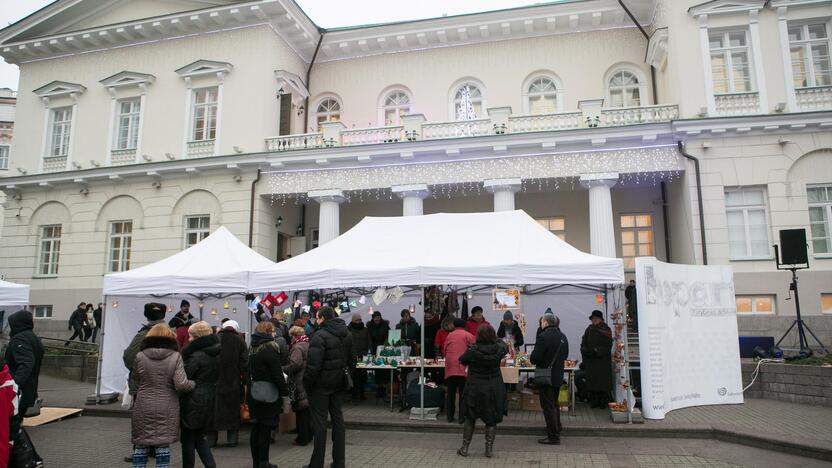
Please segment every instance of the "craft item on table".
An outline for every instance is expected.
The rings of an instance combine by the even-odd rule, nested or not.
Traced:
[[[374,293],[372,298],[375,305],[379,305],[383,303],[387,298],[387,291],[385,287],[379,287]]]
[[[228,310],[230,307],[230,305],[228,301],[225,301],[223,305],[223,309]]]
[[[388,299],[391,304],[397,304],[404,294],[402,288],[398,286],[397,286],[391,290],[388,296]]]
[[[283,311],[284,315],[290,315],[292,313],[292,309],[287,307]]]
[[[298,299],[296,299],[293,304],[293,307],[297,308],[298,307],[302,306],[302,302]]]
[[[340,305],[340,309],[345,312],[349,313],[350,311],[350,305],[349,301],[342,301]]]
[[[358,300],[359,303],[363,305],[364,304],[366,303],[366,299],[367,300],[365,295],[361,295],[359,299]]]
[[[307,314],[310,313],[311,307],[308,305],[306,305],[302,307],[302,311]]]
[[[399,329],[395,330],[390,330],[388,333],[388,341],[392,343],[400,342],[401,340],[401,331],[402,330]]]
[[[342,312],[342,309],[340,307],[336,307],[334,310],[338,316],[340,316]]]
[[[269,292],[260,302],[260,304],[271,312],[275,303],[275,297]]]
[[[357,308],[358,306],[357,302],[355,300],[351,300],[349,301],[349,305],[351,308],[353,307]]]
[[[248,305],[248,309],[253,313],[257,313],[257,307],[260,302],[261,298],[257,295]]]
[[[285,292],[280,292],[278,295],[273,297],[274,303],[275,305],[280,306],[288,299],[288,297]]]

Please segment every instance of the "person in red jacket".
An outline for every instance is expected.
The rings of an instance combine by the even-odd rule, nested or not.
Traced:
[[[460,363],[459,359],[467,350],[469,346],[475,343],[475,337],[466,330],[464,321],[460,319],[456,319],[448,328],[450,332],[443,345],[443,354],[446,358],[445,365],[445,382],[447,386],[446,401],[446,414],[448,422],[454,422],[455,404],[455,394],[458,392],[460,400],[460,407],[462,409],[462,396],[466,380],[466,369],[464,365]],[[459,423],[464,423],[464,413],[460,408]]]
[[[483,324],[491,325],[488,321],[484,319],[482,306],[475,306],[471,311],[471,315],[468,319],[465,325],[468,331],[472,336],[476,336],[478,328]]]
[[[182,300],[180,306],[180,310],[168,323],[169,327],[175,331],[176,335],[176,340],[181,350],[188,344],[189,340],[188,328],[197,321],[194,316],[190,312],[190,303],[186,300]]]
[[[17,418],[18,412],[18,387],[13,379],[4,359],[0,356],[0,386],[0,467],[7,467],[13,443],[14,435],[17,432],[20,420]]]

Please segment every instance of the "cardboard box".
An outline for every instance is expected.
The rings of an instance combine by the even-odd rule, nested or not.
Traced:
[[[531,393],[527,393],[523,392],[525,393],[521,393],[521,406],[522,410],[529,411],[536,411],[541,412],[542,408],[540,405],[539,396],[535,394]]]
[[[507,397],[508,409],[516,411],[522,409],[522,401],[520,393],[512,392],[508,392]]]
[[[515,384],[519,383],[519,368],[504,367],[500,367],[501,372],[503,381],[506,384]]]

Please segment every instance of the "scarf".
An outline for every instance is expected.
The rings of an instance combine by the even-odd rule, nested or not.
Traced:
[[[293,346],[298,343],[301,342],[309,342],[309,337],[306,335],[297,335],[292,338],[291,342],[291,346]]]

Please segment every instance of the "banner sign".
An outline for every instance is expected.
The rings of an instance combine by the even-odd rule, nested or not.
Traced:
[[[501,289],[497,288],[492,290],[493,308],[494,311],[502,311],[518,309],[520,308],[521,295],[519,289]]]
[[[660,262],[653,257],[638,257],[636,261],[636,279],[638,310],[642,405],[643,417],[650,419],[664,419],[665,413],[675,409],[693,406],[743,403],[741,371],[732,267],[728,266],[677,265]]]

